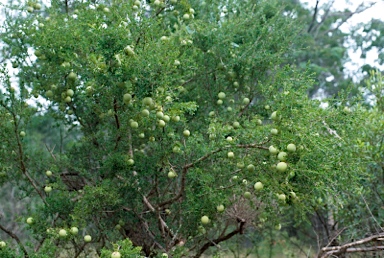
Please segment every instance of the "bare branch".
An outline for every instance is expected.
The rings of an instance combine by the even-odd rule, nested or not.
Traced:
[[[316,3],[315,7],[314,12],[311,23],[308,28],[307,32],[310,33],[312,29],[313,28],[316,21],[317,14],[318,10],[319,0],[317,0]]]
[[[29,255],[26,249],[19,238],[18,237],[18,236],[11,231],[5,228],[0,224],[0,229],[7,234],[13,239],[17,242],[20,248],[24,254],[24,257],[27,258],[29,257]]]
[[[384,237],[384,233],[379,234],[364,238],[357,241],[351,242],[343,245],[330,247],[326,247],[322,248],[320,253],[317,257],[324,258],[328,257],[331,255],[346,253],[357,252],[367,252],[371,251],[384,250],[384,246],[379,246],[365,247],[355,248],[355,246],[364,244],[379,240],[380,239]]]
[[[197,253],[194,257],[197,258],[201,256],[209,247],[214,246],[221,242],[225,241],[229,239],[235,235],[240,233],[241,234],[244,230],[245,222],[246,224],[245,220],[241,220],[237,229],[225,235],[213,240],[211,240],[205,244],[199,249]]]

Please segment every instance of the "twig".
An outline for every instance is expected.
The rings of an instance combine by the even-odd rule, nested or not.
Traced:
[[[29,257],[29,255],[26,249],[20,240],[17,235],[10,231],[5,228],[0,224],[0,229],[10,236],[12,238],[17,242],[20,248],[24,254],[24,257],[27,258]]]
[[[213,240],[211,240],[205,244],[199,249],[197,253],[194,257],[197,258],[201,256],[209,247],[214,246],[221,242],[225,241],[229,239],[235,235],[240,233],[240,234],[244,231],[244,227],[246,222],[243,220],[241,220],[237,229],[225,235]]]
[[[307,32],[310,33],[312,29],[313,28],[316,21],[316,20],[318,9],[319,0],[317,0],[316,3],[315,7],[314,12],[310,26],[308,28]]]

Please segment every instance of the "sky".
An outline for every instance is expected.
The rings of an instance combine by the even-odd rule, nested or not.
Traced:
[[[348,8],[355,11],[360,3],[365,2],[365,3],[376,2],[376,3],[373,7],[368,9],[361,13],[356,14],[345,23],[339,28],[344,32],[348,32],[350,28],[360,23],[368,23],[372,19],[384,19],[383,15],[384,7],[384,0],[369,1],[363,0],[334,0],[333,8],[341,10]],[[367,64],[379,66],[376,61],[378,54],[377,50],[373,50],[367,53],[366,59],[360,59],[361,51],[354,52],[353,50],[349,50],[349,55],[351,59],[351,62],[348,62],[345,66],[348,73],[357,81],[363,76],[358,76],[358,70],[362,65]],[[307,5],[309,9],[314,9],[316,4],[316,0],[301,0],[301,2]],[[320,0],[319,4],[330,2],[330,0]],[[380,68],[384,68],[383,66]]]

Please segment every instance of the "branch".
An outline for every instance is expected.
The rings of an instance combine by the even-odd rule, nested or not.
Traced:
[[[312,29],[313,28],[316,21],[317,11],[318,13],[318,8],[319,0],[316,1],[316,5],[314,11],[314,12],[310,26],[308,28],[307,32],[310,33]]]
[[[231,232],[226,235],[220,237],[216,239],[210,241],[203,245],[194,257],[197,258],[201,256],[209,247],[214,246],[221,242],[225,241],[229,239],[235,235],[240,233],[240,234],[244,231],[245,221],[246,220],[241,220],[240,223],[239,227],[235,230]]]
[[[174,202],[181,198],[185,190],[186,180],[186,175],[188,171],[188,169],[194,167],[196,164],[206,160],[213,155],[226,149],[233,148],[232,146],[226,146],[221,148],[220,148],[208,153],[205,155],[199,158],[193,162],[185,165],[182,170],[181,184],[180,189],[177,195],[172,198],[165,201],[157,205],[156,209],[158,209],[166,205]],[[266,143],[264,142],[260,143],[262,144],[252,144],[236,145],[237,148],[256,148],[266,150],[268,150],[268,148],[261,145]]]
[[[345,244],[340,246],[326,247],[322,248],[320,253],[317,257],[324,258],[325,258],[331,255],[352,252],[364,252],[380,250],[384,250],[384,246],[365,247],[357,248],[353,248],[354,246],[359,245],[379,240],[384,237],[384,233],[380,233],[382,234],[375,235],[356,241]]]
[[[118,106],[116,98],[114,98],[114,102],[113,106],[114,110],[114,116],[117,130],[118,132],[120,128],[120,124],[119,119],[117,113]],[[119,132],[118,133],[118,137],[117,135],[116,143],[114,149],[116,150],[118,147],[118,145],[121,139],[121,136]]]
[[[335,28],[331,29],[328,30],[324,32],[324,34],[328,34],[329,32],[333,32],[337,30],[353,16],[356,14],[357,14],[361,13],[370,8],[376,4],[376,2],[371,3],[367,6],[364,6],[364,2],[362,2],[355,10],[354,12],[349,12],[348,15],[344,16],[340,22]]]
[[[24,257],[27,258],[29,257],[29,255],[26,249],[20,240],[17,235],[10,231],[5,228],[0,224],[0,229],[10,236],[12,238],[17,242],[20,248],[24,254]]]

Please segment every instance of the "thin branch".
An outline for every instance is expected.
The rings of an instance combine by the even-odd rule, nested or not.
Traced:
[[[368,204],[365,199],[363,195],[361,193],[361,198],[362,198],[365,204],[365,205],[371,216],[375,222],[379,227],[381,230],[382,232],[383,230],[383,229],[378,222],[372,212],[368,205]]]
[[[226,146],[221,148],[220,148],[208,153],[205,155],[199,158],[193,162],[185,165],[182,169],[182,174],[180,188],[178,194],[172,198],[165,201],[157,205],[156,209],[158,209],[166,205],[174,202],[181,198],[183,195],[185,190],[186,180],[186,175],[189,169],[195,166],[196,164],[206,160],[213,155],[226,149],[233,148],[233,146]],[[266,150],[268,150],[268,148],[264,146],[261,145],[265,143],[264,141],[263,143],[259,144],[252,144],[236,145],[237,148],[256,148]]]
[[[5,228],[0,224],[0,229],[10,236],[12,238],[17,242],[20,248],[24,254],[24,257],[27,258],[29,257],[29,255],[26,249],[16,234],[15,234],[9,230],[8,230]]]
[[[237,229],[225,235],[213,240],[211,240],[205,244],[199,249],[197,253],[194,257],[196,258],[201,257],[201,256],[209,247],[214,246],[221,242],[225,241],[229,239],[235,235],[240,233],[241,234],[244,230],[245,222],[246,224],[245,220],[241,220]]]
[[[363,252],[380,250],[384,250],[384,246],[365,247],[359,248],[353,248],[353,247],[371,242],[376,241],[379,239],[384,237],[384,233],[379,234],[364,238],[357,241],[351,242],[340,246],[326,247],[322,248],[320,253],[317,257],[324,258],[334,254],[338,254],[352,252]]]
[[[310,26],[308,28],[307,32],[310,33],[315,24],[318,11],[319,0],[317,0],[316,3],[315,7],[314,12]]]
[[[354,12],[350,12],[345,16],[344,17],[335,28],[331,29],[328,30],[323,33],[325,34],[329,34],[327,33],[332,32],[336,31],[345,23],[353,16],[356,14],[362,13],[363,12],[372,7],[377,3],[375,2],[371,3],[367,6],[364,6],[364,2],[362,2],[355,10]]]

